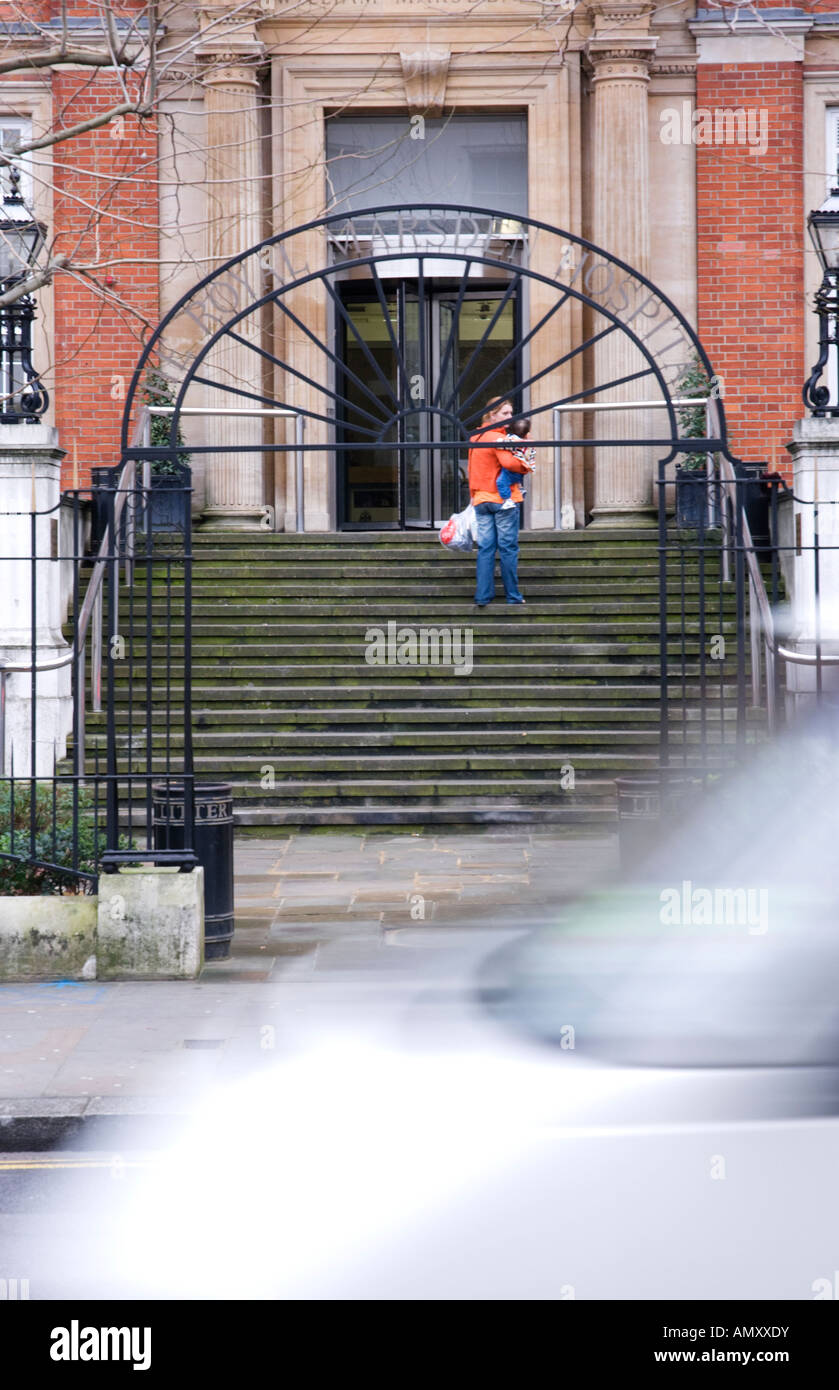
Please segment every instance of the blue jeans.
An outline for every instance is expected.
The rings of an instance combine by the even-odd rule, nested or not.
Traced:
[[[500,504],[484,502],[476,505],[478,540],[475,604],[487,604],[494,596],[494,572],[496,551],[498,552],[502,579],[508,603],[519,603],[522,597],[519,591],[517,574],[518,554],[519,506],[504,510]]]

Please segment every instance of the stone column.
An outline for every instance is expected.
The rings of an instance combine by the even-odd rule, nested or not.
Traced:
[[[38,666],[57,660],[69,652],[61,631],[64,610],[59,555],[60,520],[59,515],[61,451],[57,444],[57,430],[42,424],[0,425],[0,664],[30,664],[32,657],[32,566],[31,517],[34,504],[36,569],[35,598],[35,658]],[[34,770],[31,757],[32,704],[30,674],[10,673],[6,679],[5,770],[9,776],[13,751],[15,776],[52,776],[54,763],[65,755],[67,737],[72,727],[71,664],[38,676],[36,688],[36,753]]]
[[[649,4],[603,0],[592,5],[596,28],[585,49],[591,70],[594,104],[592,241],[647,276],[650,257],[648,135],[647,93],[650,62],[658,39],[648,31],[652,8]],[[649,449],[616,447],[596,451],[594,523],[610,525],[637,525],[653,521],[653,462]],[[620,378],[644,367],[643,359],[626,335],[617,330],[595,347],[595,383]],[[607,411],[598,416],[595,435],[602,438],[644,438],[648,432],[648,414],[637,411]],[[645,399],[653,388],[643,381],[596,394],[595,401]]]
[[[238,25],[234,42],[227,34],[223,50],[209,40],[202,48],[207,140],[207,255],[210,262],[221,263],[259,243],[263,236],[258,62],[263,46],[244,28],[242,11],[237,11]],[[259,444],[267,437],[263,421],[221,416],[208,419],[207,441],[217,445],[230,444],[230,452],[206,456],[206,495],[205,522],[222,527],[259,527],[268,525],[263,454],[240,452],[243,445]],[[222,339],[207,358],[204,376],[261,395],[262,371],[259,354],[229,339]],[[247,296],[260,293],[252,260],[217,285],[215,299],[230,306],[230,317],[245,304]],[[224,390],[206,388],[205,404],[210,407],[258,408],[260,403]],[[259,319],[252,315],[236,325],[236,332],[245,339],[259,341]],[[218,19],[218,11],[205,11]]]

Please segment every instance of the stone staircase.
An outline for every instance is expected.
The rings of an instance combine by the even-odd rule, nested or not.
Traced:
[[[193,726],[197,776],[232,781],[237,824],[255,834],[277,826],[548,821],[579,829],[612,824],[616,817],[615,777],[654,771],[659,741],[659,620],[657,533],[653,530],[590,530],[566,533],[528,533],[522,537],[520,579],[527,606],[506,606],[502,595],[483,611],[473,610],[474,556],[449,554],[434,536],[404,533],[274,535],[197,531],[194,537],[193,618]],[[437,663],[419,644],[423,629],[459,629],[463,646],[452,654],[464,669],[471,631],[471,671]],[[154,650],[159,655],[165,639],[162,574],[153,584]],[[689,730],[698,729],[698,667],[689,667],[684,694]],[[165,691],[156,671],[156,765],[163,771]],[[699,576],[688,574],[688,627],[698,632]],[[135,640],[135,709],[143,702],[143,629]],[[116,690],[118,735],[128,723],[128,680],[122,679]],[[182,700],[183,667],[174,654],[168,676],[175,705]],[[708,700],[733,689],[733,649],[731,663]],[[168,735],[175,760],[182,746],[182,726]],[[409,632],[418,644],[416,665],[388,658],[411,656]],[[676,703],[673,738],[680,739],[682,705]],[[720,631],[718,607],[710,618],[709,631]],[[732,614],[726,615],[721,630],[733,634]]]

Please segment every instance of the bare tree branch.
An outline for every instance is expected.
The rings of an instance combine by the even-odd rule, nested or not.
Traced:
[[[103,68],[114,68],[113,58],[106,52],[99,53],[86,49],[68,49],[63,46],[59,48],[37,53],[24,54],[0,60],[0,76],[7,74],[63,65],[85,66]],[[137,59],[124,54],[120,60],[120,66],[133,66]]]
[[[151,110],[146,103],[135,102],[120,104],[90,119],[63,130],[53,132],[38,139],[17,144],[0,153],[0,162],[8,163],[19,155],[61,143],[107,124],[121,116],[131,114],[146,116],[151,114]]]
[[[68,264],[68,257],[59,253],[52,258],[46,267],[39,271],[32,274],[0,296],[0,307],[5,307],[32,293],[50,281],[55,271],[63,269]]]

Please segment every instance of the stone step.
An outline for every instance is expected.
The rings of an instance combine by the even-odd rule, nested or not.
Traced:
[[[193,706],[229,705],[234,692],[240,707],[257,705],[282,711],[287,704],[299,709],[306,701],[323,710],[352,706],[396,708],[439,701],[448,705],[456,698],[457,706],[473,704],[483,708],[510,701],[510,684],[496,683],[476,684],[464,676],[453,680],[404,685],[363,683],[355,686],[293,684],[265,679],[254,685],[252,667],[229,682],[217,684],[220,668],[213,666],[196,675],[197,667],[193,667]],[[660,700],[660,682],[625,684],[607,682],[569,683],[558,681],[533,686],[527,690],[528,704],[564,707],[578,704],[646,708]],[[737,691],[733,683],[720,688],[718,681],[708,681],[704,693],[700,684],[689,685],[682,691],[682,681],[672,680],[671,708],[681,708],[683,692],[688,707],[702,699],[713,707],[720,698],[731,699]],[[183,696],[183,684],[170,684],[168,701],[163,687],[153,688],[151,708],[163,711],[171,700],[179,709]],[[127,702],[130,688],[136,705],[145,703],[145,681],[138,676],[130,687],[123,681],[116,688],[116,702]]]
[[[292,555],[287,552],[268,553],[258,552],[238,558],[197,549],[166,554],[155,551],[151,562],[162,570],[168,564],[175,575],[187,552],[191,554],[195,571],[209,575],[280,574],[335,577],[344,574],[348,579],[358,576],[360,580],[378,575],[398,575],[401,571],[415,577],[430,573],[453,575],[474,573],[477,551],[450,552],[440,545],[431,550],[388,555],[372,552],[327,555],[321,554]],[[566,566],[574,573],[587,566],[598,570],[608,566],[658,568],[662,552],[657,545],[635,548],[587,547],[529,550],[524,546],[519,552],[519,566],[533,572],[550,572]],[[663,553],[669,566],[674,568],[708,566],[719,567],[724,552],[716,545],[682,550],[666,546]],[[149,559],[141,547],[135,556],[138,567],[143,570]]]
[[[208,666],[206,648],[203,655],[196,654],[192,678],[218,678],[223,675],[234,681],[270,678],[304,686],[325,680],[334,681],[337,686],[357,688],[366,684],[365,677],[372,672],[376,682],[404,681],[410,672],[410,680],[463,682],[464,678],[441,667],[368,666],[361,663],[354,676],[348,663],[333,665],[297,663],[279,665],[271,654],[257,654],[243,667],[228,652],[220,653],[221,659]],[[613,681],[620,683],[641,678],[656,682],[661,678],[658,661],[619,660],[592,662],[563,660],[559,662],[481,662],[479,679],[522,689],[522,682],[537,683],[590,678],[606,683]],[[698,680],[701,674],[698,660],[684,664],[684,677],[689,680]],[[183,678],[183,662],[172,661],[169,668],[172,678]],[[672,679],[675,683],[682,676],[683,667],[674,663]],[[729,666],[725,671],[726,680],[731,681],[733,673]],[[241,647],[234,655],[242,656]]]
[[[193,528],[192,539],[196,547],[229,550],[240,550],[247,554],[266,549],[302,549],[357,550],[366,548],[404,551],[405,547],[440,547],[437,530],[433,528],[423,530],[364,532],[255,532],[251,534],[245,532],[213,530],[198,525]],[[521,532],[521,545],[544,548],[601,545],[623,546],[632,544],[648,546],[659,538],[657,526],[607,529],[576,529],[571,531],[527,530]],[[667,538],[675,544],[681,536],[689,537],[695,533],[681,532],[668,525]],[[708,532],[709,538],[719,533]],[[165,539],[161,537],[160,544],[165,546]]]
[[[194,730],[206,731],[234,726],[245,737],[249,729],[253,738],[264,726],[273,729],[337,725],[345,731],[362,726],[383,725],[408,728],[417,725],[449,726],[454,723],[462,732],[476,725],[515,726],[519,724],[590,727],[594,711],[590,705],[574,707],[549,700],[538,706],[525,706],[513,701],[501,706],[481,706],[465,709],[460,702],[439,708],[420,705],[378,708],[343,708],[338,718],[334,709],[309,706],[289,710],[272,705],[256,708],[244,701],[234,707],[212,708],[193,700],[192,725]],[[597,725],[612,724],[634,729],[647,724],[657,727],[660,716],[657,701],[645,705],[598,706],[596,713]],[[702,724],[702,711],[698,706],[686,707],[670,708],[671,721]],[[706,722],[734,721],[737,709],[728,704],[710,714],[706,709]],[[127,727],[129,720],[129,711],[125,702],[117,702],[114,721],[118,728]],[[183,727],[183,712],[180,705],[172,705],[170,715],[174,728]],[[104,720],[104,715],[88,715],[88,728],[93,732]],[[136,703],[131,713],[132,721],[136,728],[138,707]],[[759,711],[748,711],[753,718],[759,717]]]
[[[459,826],[511,824],[548,824],[565,829],[571,834],[581,837],[614,829],[618,813],[613,809],[531,803],[506,798],[480,801],[476,804],[466,798],[441,805],[436,801],[430,805],[405,801],[391,805],[375,804],[274,808],[234,811],[234,820],[241,834],[249,828],[269,839],[279,827],[387,826],[405,833],[412,829],[438,825]]]
[[[282,640],[288,636],[283,624],[194,624],[192,635],[193,660],[207,654],[230,654],[256,647],[260,655],[269,653],[276,659],[292,660],[304,651],[307,662],[332,661],[366,666],[369,672],[382,666],[413,667],[418,664],[451,666],[450,653],[461,667],[469,657],[475,665],[484,660],[521,662],[531,656],[543,661],[575,654],[621,656],[658,654],[660,648],[658,628],[651,625],[615,632],[606,624],[545,637],[527,631],[513,637],[492,640],[492,635],[474,631],[470,639],[462,629],[459,634],[431,638],[412,628],[402,641],[406,644],[405,656],[411,658],[413,645],[418,657],[427,657],[421,664],[409,659],[399,661],[395,638],[392,659],[388,650],[386,633],[373,630],[368,638],[363,631],[352,640],[320,641]],[[151,640],[162,642],[167,638],[180,644],[183,640],[183,629],[154,627]],[[706,637],[721,635],[733,639],[733,624],[725,623],[704,627]],[[667,644],[672,654],[679,653],[682,637],[676,631],[667,635]],[[685,624],[684,633],[698,643],[703,631],[699,624]]]
[[[312,748],[330,749],[346,745],[357,749],[406,746],[424,748],[452,747],[466,749],[498,746],[499,742],[509,747],[523,746],[588,744],[626,746],[637,744],[651,745],[658,742],[658,726],[646,728],[623,724],[619,727],[563,727],[551,727],[537,720],[524,729],[510,721],[499,728],[483,729],[479,711],[471,724],[453,728],[451,713],[440,728],[437,724],[429,730],[419,727],[311,729],[286,729],[264,724],[259,727],[259,733],[247,740],[241,728],[229,731],[221,727],[204,728],[193,721],[193,740],[196,748],[242,746],[246,743],[257,743],[259,748],[280,747],[289,750]],[[183,738],[182,730],[175,727],[169,730],[169,741],[172,747]],[[153,745],[162,747],[166,740],[165,732],[153,732]]]
[[[635,601],[631,610],[618,601],[566,601],[561,615],[543,615],[538,608],[524,620],[520,614],[507,615],[505,603],[488,617],[484,612],[470,614],[459,613],[456,626],[466,625],[490,638],[514,637],[536,628],[540,637],[560,634],[567,630],[587,629],[594,620],[611,630],[618,631],[642,623],[652,630],[659,630],[659,613],[657,601]],[[215,620],[224,624],[244,621],[281,621],[285,631],[296,636],[327,637],[354,636],[365,631],[371,623],[367,615],[354,618],[308,618],[299,611],[289,612],[287,606],[274,599],[248,603],[219,596],[211,600],[199,600],[192,605],[193,624]],[[397,627],[434,627],[434,620],[418,625],[414,612],[388,618]],[[171,613],[172,620],[182,619],[182,611],[175,612],[156,601],[152,608],[153,622],[158,625]],[[689,621],[698,622],[700,610],[696,600],[685,607]],[[708,603],[705,608],[706,624],[718,617],[719,605]],[[734,620],[734,605],[730,603],[724,611],[727,620]],[[674,619],[681,613],[681,606],[674,603],[670,611]]]
[[[404,749],[398,753],[339,753],[312,752],[302,755],[253,753],[205,752],[196,757],[196,775],[200,780],[250,778],[258,799],[263,799],[265,771],[269,766],[277,781],[319,781],[330,778],[370,778],[381,772],[390,778],[399,777],[406,793],[415,782],[463,776],[465,790],[470,789],[476,773],[513,788],[519,777],[526,776],[557,780],[573,767],[578,791],[586,777],[609,778],[650,774],[658,768],[658,750],[655,745],[637,752],[614,748],[592,753],[583,748],[510,753],[502,743],[490,752],[426,752]],[[725,767],[731,765],[735,748],[733,741],[724,748],[710,748],[701,759],[698,745],[679,754],[679,767]],[[156,750],[151,761],[151,775],[178,777],[179,757],[172,751],[170,760]],[[85,771],[92,777],[97,764],[90,748]],[[103,774],[104,762],[100,755],[99,770]]]
[[[450,599],[472,596],[475,584],[475,572],[459,575],[443,576],[425,572],[412,577],[394,566],[394,574],[374,574],[367,580],[355,579],[343,574],[334,578],[308,579],[295,573],[271,572],[249,574],[247,583],[226,574],[193,574],[193,584],[204,585],[205,589],[225,594],[236,594],[238,585],[243,598],[250,592],[259,597],[258,579],[265,580],[271,595],[290,601],[298,598],[331,600],[342,598],[380,602],[382,598],[411,601],[417,594],[417,586],[421,585],[425,601],[431,598]],[[577,573],[564,568],[533,576],[520,574],[520,587],[525,596],[537,599],[594,592],[592,586],[610,580],[613,593],[647,580],[648,592],[658,591],[658,567],[629,563],[625,566],[611,565],[600,570],[589,566]],[[168,590],[175,596],[182,592],[182,582],[160,580],[157,592]],[[678,575],[669,579],[670,587],[677,593]],[[503,591],[497,578],[497,598],[503,602]],[[689,578],[698,584],[698,575]],[[706,575],[706,586],[711,576]]]
[[[375,614],[380,621],[399,620],[410,623],[424,617],[430,625],[446,621],[449,614],[455,620],[467,612],[476,621],[510,620],[500,583],[497,579],[495,599],[486,609],[474,611],[474,581],[455,593],[449,592],[426,599],[426,588],[398,595],[381,595],[377,585],[373,592],[352,591],[342,597],[340,602],[308,593],[279,600],[275,585],[266,585],[262,594],[255,583],[249,587],[243,580],[235,590],[225,585],[207,586],[204,591],[208,598],[229,599],[284,602],[290,617],[338,618],[349,620],[356,615],[366,617]],[[658,577],[635,578],[630,586],[625,580],[565,580],[560,574],[550,596],[529,594],[526,610],[519,608],[522,619],[528,621],[569,611],[567,603],[613,598],[626,604],[640,598],[659,599]],[[682,595],[698,604],[700,587],[698,579],[685,582],[684,588],[671,586],[668,596],[669,605],[678,612]],[[167,610],[175,612],[182,602],[183,587],[173,585],[170,599],[165,601]],[[135,591],[135,610],[145,609],[145,592],[141,583]],[[708,594],[706,585],[706,604],[719,603],[718,593]],[[202,593],[200,581],[194,588],[194,596]],[[733,591],[726,601],[735,602]]]
[[[584,836],[615,831],[617,810],[608,806],[592,806],[542,801],[534,802],[504,795],[487,799],[464,796],[443,801],[405,798],[399,801],[380,801],[366,800],[308,805],[304,803],[241,807],[234,803],[233,816],[237,836],[248,833],[274,838],[278,828],[346,826],[370,827],[386,826],[404,834],[412,829],[443,824],[453,827],[515,823],[549,824],[566,829],[569,834]],[[126,832],[129,828],[127,815],[124,821]]]
[[[280,557],[269,560],[242,560],[240,569],[225,557],[193,556],[193,571],[211,580],[245,574],[266,579],[281,577],[332,581],[343,577],[348,582],[363,584],[372,579],[422,579],[431,575],[439,582],[474,577],[475,551],[449,556],[441,548],[435,555],[416,560],[396,557],[388,561],[371,562],[367,557],[314,562]],[[518,572],[536,578],[566,570],[573,576],[589,570],[598,573],[658,572],[659,554],[649,549],[639,554],[581,551],[565,554],[520,555]],[[719,568],[720,551],[705,552],[705,566]],[[676,570],[682,563],[679,555],[667,551],[667,566]],[[698,551],[686,563],[699,568]],[[137,564],[142,570],[146,562],[144,558]],[[177,559],[173,565],[173,573],[181,562]]]
[[[660,754],[659,551],[655,528],[629,532],[528,533],[522,537],[520,578],[529,603],[513,612],[500,592],[487,610],[474,609],[474,555],[452,556],[441,547],[435,534],[252,535],[196,531],[193,544],[193,743],[197,777],[233,781],[236,824],[258,835],[279,826],[489,824],[505,820],[552,823],[572,834],[615,826],[615,777],[656,771]],[[670,530],[667,557],[671,708],[670,743],[674,758],[688,767],[728,766],[736,749],[733,717],[734,659],[707,667],[703,684],[696,650],[703,635],[734,635],[734,590],[718,591],[720,552],[713,540],[705,551],[703,612],[698,558]],[[173,547],[170,583],[160,571],[136,570],[132,655],[141,663],[149,646],[155,663],[150,752],[155,776],[177,767],[184,750],[179,703],[183,693],[182,560]],[[371,663],[368,628],[408,627],[470,630],[472,671],[459,675],[455,666]],[[123,775],[131,697],[132,762],[145,768],[145,680],[115,667],[116,739]],[[105,716],[88,717],[88,755],[104,742]],[[168,682],[173,724],[167,736],[162,726]],[[152,606],[151,641],[143,633],[147,596]],[[127,593],[120,598],[120,627],[128,628]],[[683,612],[690,660],[682,670]],[[266,765],[272,769],[274,787],[263,787]],[[748,740],[758,737],[759,726],[749,721]],[[562,787],[571,766],[575,787]]]
[[[644,613],[567,612],[541,615],[537,608],[522,617],[522,608],[505,604],[490,618],[470,606],[448,613],[425,617],[414,614],[364,613],[339,619],[303,619],[298,612],[290,613],[280,605],[252,605],[247,613],[229,612],[220,601],[214,614],[206,610],[193,613],[192,635],[212,636],[216,632],[225,635],[237,632],[316,642],[382,641],[435,639],[432,635],[471,632],[473,641],[494,642],[585,637],[595,630],[622,639],[638,631],[657,638],[661,630],[657,615]],[[736,615],[732,605],[720,612],[718,606],[707,606],[703,615],[698,609],[685,607],[684,630],[690,633],[736,631]],[[155,640],[167,635],[181,637],[184,630],[183,613],[157,608],[152,615],[152,631]],[[668,640],[675,640],[680,630],[679,613],[672,611],[668,615]],[[120,606],[120,628],[127,636],[132,621],[125,605]],[[135,610],[132,618],[135,638],[143,635],[144,617]]]
[[[239,809],[246,806],[280,807],[288,803],[303,804],[309,800],[322,802],[334,798],[350,801],[375,800],[450,798],[457,797],[477,805],[482,798],[514,795],[542,802],[561,793],[564,804],[571,806],[612,808],[615,804],[615,785],[612,779],[579,777],[573,788],[562,788],[556,773],[544,777],[524,776],[513,778],[474,777],[446,779],[432,776],[407,782],[402,778],[379,777],[285,781],[277,780],[271,789],[263,789],[258,782],[227,778],[233,798]],[[142,789],[132,786],[130,799],[136,805],[142,805],[145,793]],[[128,801],[128,782],[119,782],[120,789]]]
[[[499,777],[506,773],[547,773],[571,764],[576,769],[610,774],[625,767],[658,765],[658,739],[654,731],[638,731],[633,738],[588,738],[565,731],[552,737],[495,737],[458,743],[456,737],[445,739],[414,734],[409,737],[359,737],[348,746],[316,734],[295,738],[292,733],[281,739],[260,738],[255,752],[241,740],[218,737],[208,742],[193,734],[197,765],[202,772],[249,771],[258,784],[268,761],[277,776],[301,773],[311,778],[320,773],[386,771],[411,778],[450,771],[485,771]],[[167,768],[167,743],[153,739],[153,770],[156,775]],[[177,766],[183,743],[182,735],[168,740],[169,754]],[[711,749],[733,749],[733,729],[722,746],[719,738],[706,738]],[[703,747],[698,732],[684,745],[691,750]],[[132,755],[144,762],[144,749],[135,738]],[[89,767],[96,761],[96,747],[90,738]],[[671,737],[671,745],[683,745]]]
[[[315,669],[324,662],[379,675],[391,670],[403,674],[407,666],[416,671],[441,669],[444,663],[368,661],[365,656],[365,645],[358,642],[312,644],[277,640],[272,632],[240,629],[238,634],[199,632],[193,635],[192,660],[206,660],[209,656],[232,657],[253,654],[255,659],[269,659],[281,663],[286,670],[296,665]],[[658,656],[660,649],[658,638],[651,640],[650,634],[633,635],[625,634],[611,640],[590,641],[557,638],[542,643],[524,633],[518,642],[482,647],[480,639],[473,641],[472,657],[475,665],[490,661],[502,665],[520,663],[531,654],[545,663],[551,653],[557,661],[579,657],[601,656],[612,660]],[[168,640],[182,643],[184,634],[173,627],[169,629],[152,629],[152,642],[164,647]],[[680,647],[680,634],[671,631],[667,638],[672,660],[677,659]],[[146,652],[145,642],[135,640],[133,655],[144,660]]]
[[[395,559],[387,563],[365,564],[338,561],[314,565],[291,560],[252,561],[236,566],[222,560],[209,560],[193,554],[192,574],[201,576],[209,583],[242,583],[250,579],[264,585],[283,579],[299,578],[307,583],[341,581],[362,587],[379,578],[389,581],[433,578],[435,582],[460,584],[475,579],[475,552],[455,557],[430,558],[419,565]],[[519,559],[519,574],[530,580],[567,575],[572,579],[585,578],[587,573],[595,576],[658,575],[660,566],[659,555],[648,551],[644,556],[592,555],[580,553],[570,558],[563,556]],[[721,557],[718,552],[705,554],[701,564],[698,554],[686,559],[667,553],[667,571],[673,581],[683,571],[686,577],[696,578],[703,569],[706,576],[719,577]],[[153,583],[181,582],[183,558],[172,558],[169,565],[160,557],[153,561],[151,572]],[[136,570],[145,586],[147,576],[145,559],[137,557]]]

